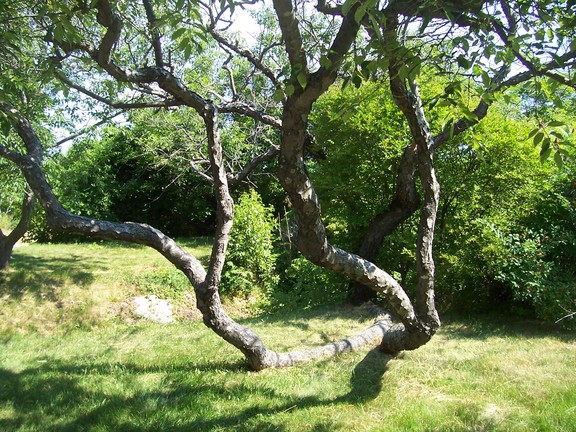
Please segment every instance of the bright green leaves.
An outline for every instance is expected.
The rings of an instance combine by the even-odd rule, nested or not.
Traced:
[[[37,19],[41,20],[48,19],[50,26],[47,32],[46,39],[53,40],[58,43],[66,42],[71,43],[80,42],[82,39],[82,35],[79,29],[82,27],[82,23],[86,18],[85,12],[80,8],[73,8],[64,2],[50,2],[41,7],[37,14]]]
[[[158,25],[170,34],[170,38],[182,58],[187,61],[191,58],[193,54],[198,54],[204,51],[206,45],[209,43],[206,30],[203,24],[203,19],[198,6],[197,2],[188,0],[177,0],[173,11],[167,10],[165,14],[160,9],[159,14]]]
[[[289,83],[285,87],[285,92],[288,97],[293,95],[295,91],[295,87],[294,85]]]
[[[342,13],[343,15],[347,15],[355,4],[359,3],[359,0],[346,0],[342,6]]]
[[[273,99],[277,102],[282,101],[285,97],[289,97],[295,94],[298,89],[305,90],[308,85],[308,79],[307,75],[303,69],[301,65],[297,65],[289,70],[290,78],[285,79],[283,88],[281,87],[276,89],[273,95]],[[286,71],[286,75],[288,74],[288,69]],[[330,60],[326,58],[326,60]]]
[[[172,33],[171,37],[185,62],[189,60],[193,54],[201,53],[204,49],[204,44],[208,42],[204,32],[198,28],[179,28]]]
[[[552,121],[546,124],[541,123],[538,128],[533,129],[528,135],[528,139],[533,141],[534,146],[540,146],[540,159],[543,164],[554,151],[554,163],[561,169],[564,163],[570,156],[567,147],[574,147],[574,129],[560,121]]]
[[[451,138],[454,133],[455,123],[462,119],[472,124],[478,121],[478,115],[469,107],[470,99],[470,88],[462,81],[455,81],[447,84],[444,88],[444,92],[432,98],[428,104],[428,108],[451,108],[444,116],[445,119],[441,129],[448,132]]]

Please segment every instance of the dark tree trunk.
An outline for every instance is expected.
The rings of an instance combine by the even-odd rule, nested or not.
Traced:
[[[6,236],[0,229],[0,270],[6,270],[9,266],[12,252],[15,245],[25,234],[28,229],[29,223],[33,213],[34,203],[34,197],[31,191],[26,191],[24,199],[22,203],[21,210],[20,219],[16,227]]]
[[[4,235],[0,234],[0,270],[6,270],[9,266],[9,264],[13,247],[8,246],[8,245],[5,240],[6,237]]]

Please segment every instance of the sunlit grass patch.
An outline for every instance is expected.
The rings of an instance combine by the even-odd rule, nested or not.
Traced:
[[[573,431],[576,423],[576,334],[534,321],[484,317],[448,320],[437,335],[423,348],[391,357],[370,348],[286,369],[265,370],[257,373],[248,371],[241,353],[211,332],[198,320],[181,320],[167,326],[118,318],[123,300],[148,289],[180,289],[178,284],[171,285],[174,271],[157,252],[139,246],[82,244],[74,245],[31,245],[18,249],[13,267],[3,278],[0,287],[0,431],[163,431],[512,431]],[[373,322],[373,311],[365,308],[326,307],[244,319],[240,322],[253,328],[271,349],[286,350],[321,344],[351,335]],[[210,242],[184,244],[206,257]],[[146,289],[134,282],[139,280],[151,284]]]
[[[155,293],[154,289],[146,289],[138,281],[152,278],[156,274],[167,274],[186,283],[186,278],[157,252],[144,246],[103,242],[99,243],[58,244],[31,244],[15,249],[10,270],[6,273],[0,273],[0,336],[32,330],[47,334],[60,330],[80,327],[91,328],[122,315],[125,302],[135,295],[145,295]],[[200,259],[206,260],[209,253],[210,238],[183,240],[182,246]],[[162,289],[165,285],[162,279],[155,284]]]
[[[425,347],[393,358],[370,349],[340,355],[335,359],[314,362],[288,369],[267,370],[257,373],[248,371],[240,354],[198,322],[184,322],[165,326],[142,323],[135,325],[118,324],[93,331],[75,330],[64,336],[15,336],[4,345],[0,359],[0,428],[7,431],[58,430],[225,430],[436,431],[523,431],[527,430],[572,431],[576,415],[576,378],[573,373],[576,363],[576,349],[572,335],[561,332],[534,332],[534,324],[527,325],[525,334],[512,331],[508,336],[496,327],[486,329],[475,339],[461,322],[449,324]],[[318,320],[308,332],[326,330],[337,321],[335,317],[327,319],[322,330],[319,318],[308,312],[293,314],[292,320],[249,322],[252,327],[273,343],[290,338],[295,321]],[[354,322],[352,311],[340,320]]]

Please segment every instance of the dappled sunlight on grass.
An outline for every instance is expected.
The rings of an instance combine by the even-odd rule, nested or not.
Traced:
[[[541,322],[492,316],[447,319],[439,332],[425,347],[390,358],[371,347],[288,369],[265,370],[257,373],[247,370],[242,354],[210,331],[198,320],[182,320],[166,326],[119,318],[119,306],[130,296],[159,289],[176,296],[185,288],[180,277],[160,255],[145,247],[97,244],[31,245],[17,249],[13,266],[3,277],[0,292],[0,431],[74,430],[85,431],[227,431],[447,431],[572,431],[576,420],[576,334]],[[341,306],[302,310],[242,319],[240,323],[252,327],[271,349],[286,350],[318,345],[349,336],[374,322],[373,309]],[[206,259],[209,249],[209,240],[183,242]]]
[[[316,430],[385,431],[408,430],[495,430],[508,431],[541,430],[570,431],[576,417],[575,377],[576,351],[574,344],[544,335],[531,340],[534,345],[529,351],[528,339],[518,341],[516,335],[486,334],[484,340],[458,337],[458,329],[467,322],[451,324],[425,347],[393,358],[368,349],[289,369],[266,370],[258,373],[248,371],[239,353],[199,323],[183,323],[164,326],[147,324],[118,325],[90,332],[78,330],[63,337],[15,336],[5,344],[0,359],[0,429],[5,430],[177,430],[280,430],[291,431]],[[289,337],[291,329],[278,321],[274,328],[267,324],[257,329],[273,340]]]

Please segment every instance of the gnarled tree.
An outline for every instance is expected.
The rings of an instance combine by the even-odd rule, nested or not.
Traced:
[[[28,6],[36,17],[32,25],[43,30],[52,52],[50,63],[55,76],[65,85],[106,106],[125,109],[167,109],[176,105],[194,110],[203,122],[210,164],[209,174],[217,202],[217,224],[210,262],[207,268],[156,228],[136,223],[115,223],[74,215],[61,206],[41,170],[42,143],[24,115],[10,103],[0,104],[24,143],[25,151],[0,145],[0,155],[16,163],[45,211],[51,228],[82,235],[144,244],[156,249],[189,278],[206,325],[242,352],[253,369],[283,366],[353,348],[379,337],[382,351],[391,353],[416,348],[429,341],[441,324],[434,303],[434,269],[433,252],[434,229],[440,191],[433,164],[433,150],[483,118],[497,92],[535,77],[546,77],[574,87],[575,81],[569,70],[575,59],[573,4],[525,1],[411,1],[348,0],[343,3],[320,1],[315,9],[304,1],[274,0],[272,4],[279,34],[269,31],[248,50],[225,30],[232,12],[255,2],[152,1],[130,2],[99,0],[92,2],[69,3],[64,1]],[[233,202],[228,189],[230,180],[241,180],[245,174],[227,175],[220,124],[233,122],[242,116],[273,130],[278,142],[255,157],[240,173],[246,173],[262,159],[278,155],[278,177],[295,211],[298,229],[294,241],[301,253],[313,263],[345,275],[384,296],[391,313],[361,334],[325,346],[282,354],[269,349],[252,330],[233,321],[223,309],[218,291],[233,215]],[[377,249],[381,238],[415,211],[420,210],[416,260],[417,281],[414,300],[392,276],[369,259],[334,246],[327,237],[318,198],[307,171],[305,151],[313,140],[308,130],[308,119],[316,101],[341,77],[358,85],[372,75],[387,76],[395,103],[405,116],[412,140],[404,152],[396,182],[396,196],[389,209],[377,217],[366,240],[375,243],[364,250]],[[453,104],[458,117],[435,133],[430,129],[425,105],[417,83],[419,69],[430,66],[451,77],[467,76],[475,93],[464,102],[455,98],[453,91],[439,97],[443,104]],[[208,88],[188,80],[186,72],[195,49],[209,39],[211,48],[225,54],[217,62],[230,78],[228,88]],[[538,22],[547,24],[549,30],[528,38],[525,33]],[[250,70],[240,88],[236,83],[238,64]],[[452,40],[451,48],[446,50],[445,40]],[[422,196],[416,193],[419,182]],[[219,102],[209,99],[216,94]]]

